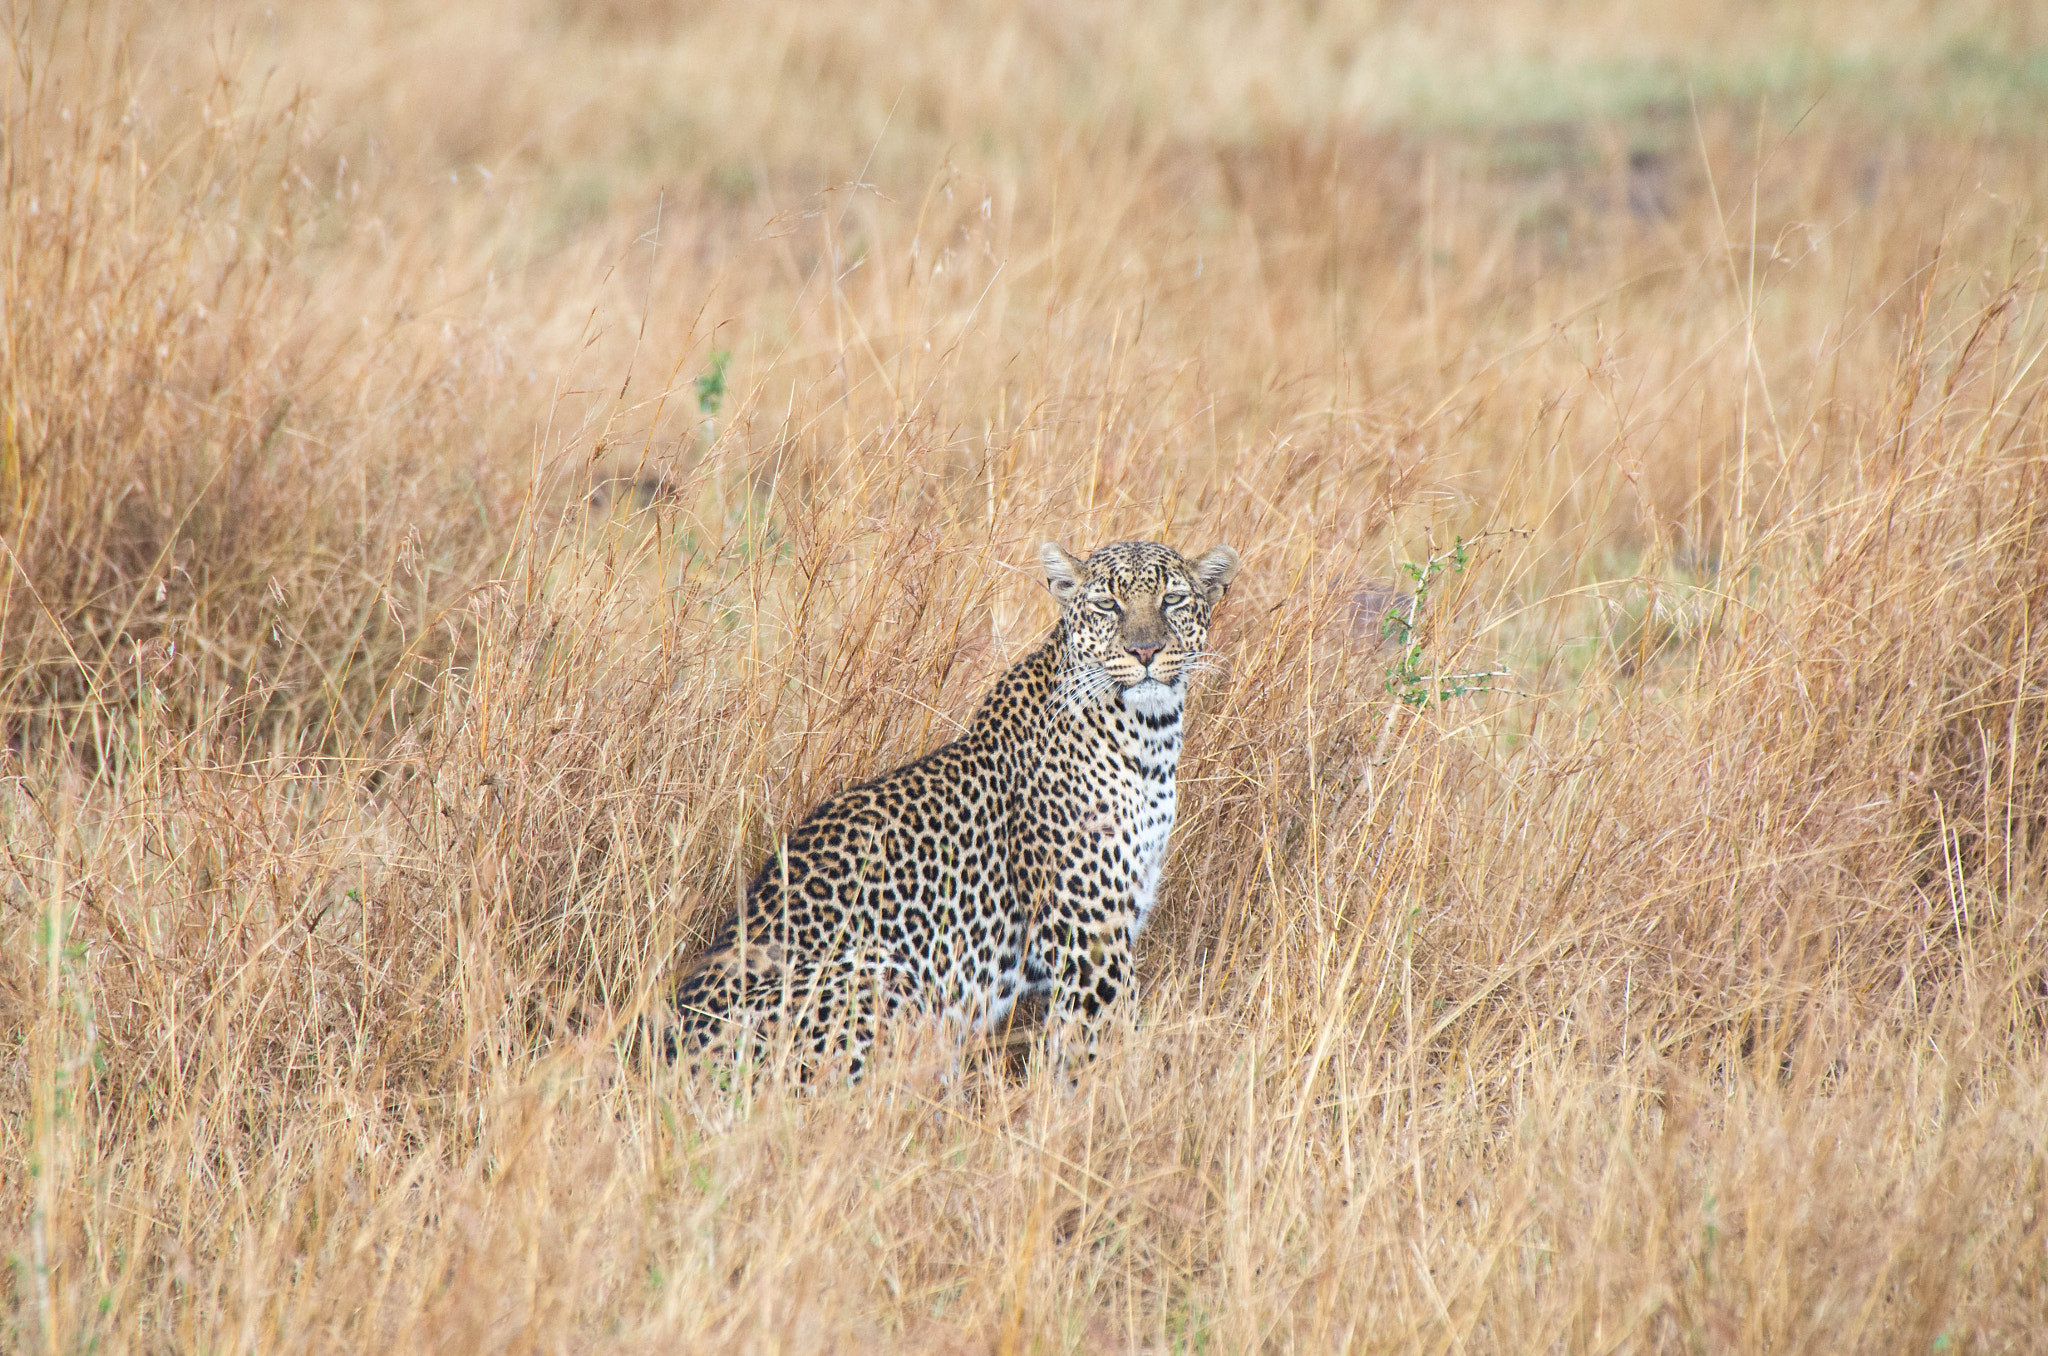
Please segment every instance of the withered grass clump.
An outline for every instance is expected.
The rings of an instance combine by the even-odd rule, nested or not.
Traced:
[[[0,538],[0,1347],[30,1351],[2033,1350],[2048,1325],[2048,437],[2041,33],[2000,6],[1905,21],[1875,2],[1809,26],[1510,3],[1360,17],[1249,7],[446,5],[408,17],[344,0],[244,13],[31,7],[9,16]],[[1029,563],[1041,539],[1231,542],[1247,562],[1213,633],[1225,661],[1194,698],[1180,825],[1131,1023],[1078,1082],[901,1038],[860,1088],[716,1087],[640,1059],[637,1024],[773,841],[811,803],[943,741],[1052,618]],[[1435,560],[1409,647],[1384,634],[1403,564]]]

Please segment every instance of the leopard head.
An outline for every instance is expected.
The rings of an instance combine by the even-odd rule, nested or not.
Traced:
[[[1241,565],[1235,550],[1220,544],[1192,562],[1168,546],[1153,542],[1121,542],[1101,547],[1083,561],[1051,541],[1040,549],[1049,587],[1061,610],[1066,661],[1061,696],[1075,705],[1113,699],[1135,711],[1155,715],[1180,708],[1194,663],[1204,652],[1211,614]]]

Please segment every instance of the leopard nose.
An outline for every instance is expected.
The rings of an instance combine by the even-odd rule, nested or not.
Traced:
[[[1161,647],[1157,645],[1151,646],[1136,646],[1130,647],[1128,652],[1137,659],[1141,666],[1149,666]]]

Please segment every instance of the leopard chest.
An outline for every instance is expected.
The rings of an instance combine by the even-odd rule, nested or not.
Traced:
[[[1111,723],[1091,762],[1085,793],[1088,798],[1084,842],[1114,894],[1129,903],[1133,933],[1142,927],[1153,905],[1176,811],[1176,773],[1180,744],[1178,719],[1166,723],[1129,715]]]

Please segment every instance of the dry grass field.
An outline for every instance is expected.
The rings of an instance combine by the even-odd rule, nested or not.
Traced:
[[[77,2],[6,9],[0,576],[0,1349],[27,1352],[2041,1352],[2048,1332],[2048,11],[2004,0],[1765,3],[864,0],[403,0],[194,5]],[[784,826],[828,792],[940,743],[1052,621],[1035,549],[1143,536],[1244,554],[1192,712],[1179,826],[1131,1017],[1081,1076],[950,1055],[908,1030],[863,1085],[713,1087],[639,1056],[636,1025]],[[1428,593],[1411,646],[1381,635],[1390,580]]]

